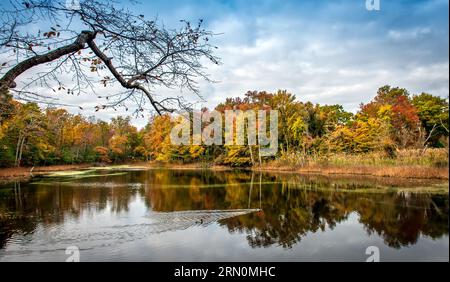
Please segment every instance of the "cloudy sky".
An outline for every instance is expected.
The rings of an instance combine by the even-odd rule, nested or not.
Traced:
[[[273,91],[285,89],[296,95],[299,100],[327,104],[341,103],[347,110],[356,111],[361,103],[371,100],[379,87],[386,84],[406,88],[412,93],[426,92],[447,97],[449,92],[449,2],[445,0],[414,1],[398,0],[381,0],[381,9],[377,11],[367,11],[365,0],[313,0],[309,1],[251,0],[158,1],[154,0],[137,4],[131,8],[150,17],[157,17],[170,27],[178,27],[180,19],[192,20],[203,19],[207,28],[219,34],[212,42],[219,47],[216,54],[222,59],[222,65],[209,68],[211,78],[220,82],[213,84],[201,82],[201,92],[205,100],[201,105],[210,107],[228,97],[242,96],[247,90],[260,90]],[[83,105],[85,115],[93,114],[93,107],[99,103],[92,96],[85,95],[78,97],[61,97],[71,103]],[[107,120],[121,112],[105,111],[96,115]],[[179,91],[160,89],[158,95],[179,95]],[[145,119],[138,119],[133,122],[139,127],[146,123]],[[196,96],[183,92],[192,101]]]

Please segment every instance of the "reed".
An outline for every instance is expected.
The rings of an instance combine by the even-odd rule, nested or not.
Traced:
[[[306,155],[296,152],[285,154],[278,159],[272,161],[262,165],[259,169],[266,170],[284,170],[315,173],[330,174],[350,174],[369,175],[387,177],[416,178],[429,179],[449,179],[449,164],[448,151],[445,149],[429,149],[427,150],[398,150],[395,157],[390,157],[382,152],[373,152],[362,154],[338,154],[316,155]]]

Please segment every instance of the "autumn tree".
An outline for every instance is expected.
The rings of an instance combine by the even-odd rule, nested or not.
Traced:
[[[15,150],[14,165],[17,166],[21,166],[24,153],[29,156],[30,163],[36,163],[40,160],[46,157],[42,154],[48,152],[50,146],[45,138],[46,131],[47,131],[45,118],[36,103],[29,103],[25,104],[15,103],[16,111],[9,125],[8,132],[9,130],[9,135],[15,142],[11,144]]]
[[[115,161],[128,159],[132,159],[134,152],[134,148],[139,145],[137,137],[137,129],[131,125],[131,118],[118,116],[111,120],[111,127],[113,134],[109,141],[109,145],[111,149],[112,153],[112,157]]]
[[[361,106],[361,109],[357,116],[359,120],[367,122],[370,118],[375,119],[381,119],[388,123],[391,127],[391,131],[390,133],[392,140],[394,140],[397,147],[402,148],[415,145],[418,137],[420,125],[419,117],[416,109],[412,103],[408,92],[406,89],[398,88],[393,88],[389,86],[382,86],[378,91],[374,99],[369,103]]]
[[[55,162],[64,159],[67,147],[66,146],[66,140],[67,138],[64,134],[67,125],[71,115],[64,109],[59,109],[52,107],[45,110],[47,125],[47,130],[46,134],[48,138],[50,143],[54,146],[55,149],[52,157]]]
[[[442,146],[442,138],[447,137],[448,139],[449,131],[449,108],[448,99],[446,99],[426,93],[420,93],[422,94],[413,96],[412,103],[417,110],[419,118],[423,127],[425,130],[425,134],[423,137],[425,143],[434,146]]]
[[[163,115],[161,116],[154,116],[150,122],[143,139],[144,141],[144,146],[150,150],[150,155],[152,159],[157,160],[166,161],[171,159],[171,152],[170,131],[173,125],[170,119],[170,115]]]

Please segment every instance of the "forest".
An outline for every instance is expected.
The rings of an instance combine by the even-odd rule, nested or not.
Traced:
[[[108,122],[78,114],[74,115],[62,108],[50,107],[43,108],[32,102],[22,103],[11,98],[2,102],[0,117],[0,167],[39,166],[88,163],[94,164],[123,163],[137,161],[152,161],[183,164],[188,163],[214,164],[235,167],[245,167],[261,165],[265,163],[280,163],[292,166],[303,166],[314,160],[329,160],[336,156],[358,156],[358,160],[364,160],[367,154],[377,154],[380,158],[395,162],[403,162],[402,157],[406,152],[422,162],[428,151],[439,152],[440,159],[433,155],[426,160],[431,166],[448,167],[449,112],[448,99],[426,93],[411,95],[406,89],[387,86],[378,89],[375,98],[367,104],[362,104],[356,113],[347,112],[342,105],[321,105],[308,102],[301,102],[295,95],[283,90],[272,93],[261,91],[249,91],[241,98],[227,98],[214,109],[220,112],[231,109],[247,110],[274,109],[279,111],[278,128],[278,152],[276,156],[257,159],[258,147],[237,145],[229,146],[184,145],[178,146],[172,145],[170,141],[170,132],[174,123],[169,114],[154,115],[143,129],[138,129],[132,125],[132,117],[117,116]]]

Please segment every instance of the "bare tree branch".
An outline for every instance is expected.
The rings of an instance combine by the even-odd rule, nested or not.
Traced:
[[[83,31],[72,44],[67,45],[54,50],[42,55],[37,55],[33,57],[27,59],[23,61],[16,65],[0,78],[0,86],[5,87],[11,88],[15,88],[16,84],[14,81],[16,78],[27,70],[39,65],[54,61],[65,55],[68,55],[78,51],[84,48],[89,38],[94,36],[93,32],[87,31]]]
[[[195,26],[187,21],[181,20],[181,29],[169,30],[157,24],[156,20],[146,20],[144,15],[135,15],[127,10],[105,1],[93,0],[80,1],[79,8],[67,7],[65,1],[49,0],[30,0],[24,1],[12,0],[9,8],[0,8],[0,18],[3,25],[0,29],[0,52],[6,54],[14,53],[17,58],[16,64],[11,61],[0,64],[0,86],[3,90],[17,87],[16,80],[26,71],[40,65],[55,64],[55,67],[33,79],[20,90],[24,93],[29,93],[33,83],[43,80],[50,89],[49,78],[58,84],[59,88],[64,88],[57,71],[70,73],[76,89],[80,92],[87,88],[91,92],[95,91],[93,75],[100,77],[97,81],[104,86],[111,85],[117,82],[124,88],[128,90],[127,95],[110,95],[105,98],[118,99],[100,107],[104,108],[110,105],[122,105],[127,101],[138,101],[142,104],[142,94],[146,97],[152,106],[159,114],[176,110],[167,107],[168,103],[176,101],[177,106],[187,105],[178,97],[164,97],[160,102],[155,99],[154,92],[160,87],[172,88],[177,87],[184,88],[201,97],[197,81],[198,77],[212,83],[205,71],[204,58],[215,64],[220,64],[219,59],[212,54],[216,47],[208,43],[215,34],[202,28],[202,19]],[[34,23],[53,24],[49,31],[30,34],[26,27]],[[8,69],[2,76],[2,69]],[[77,30],[83,25],[83,31]],[[106,75],[105,71],[109,72],[112,76]],[[73,88],[67,92],[73,93]]]

